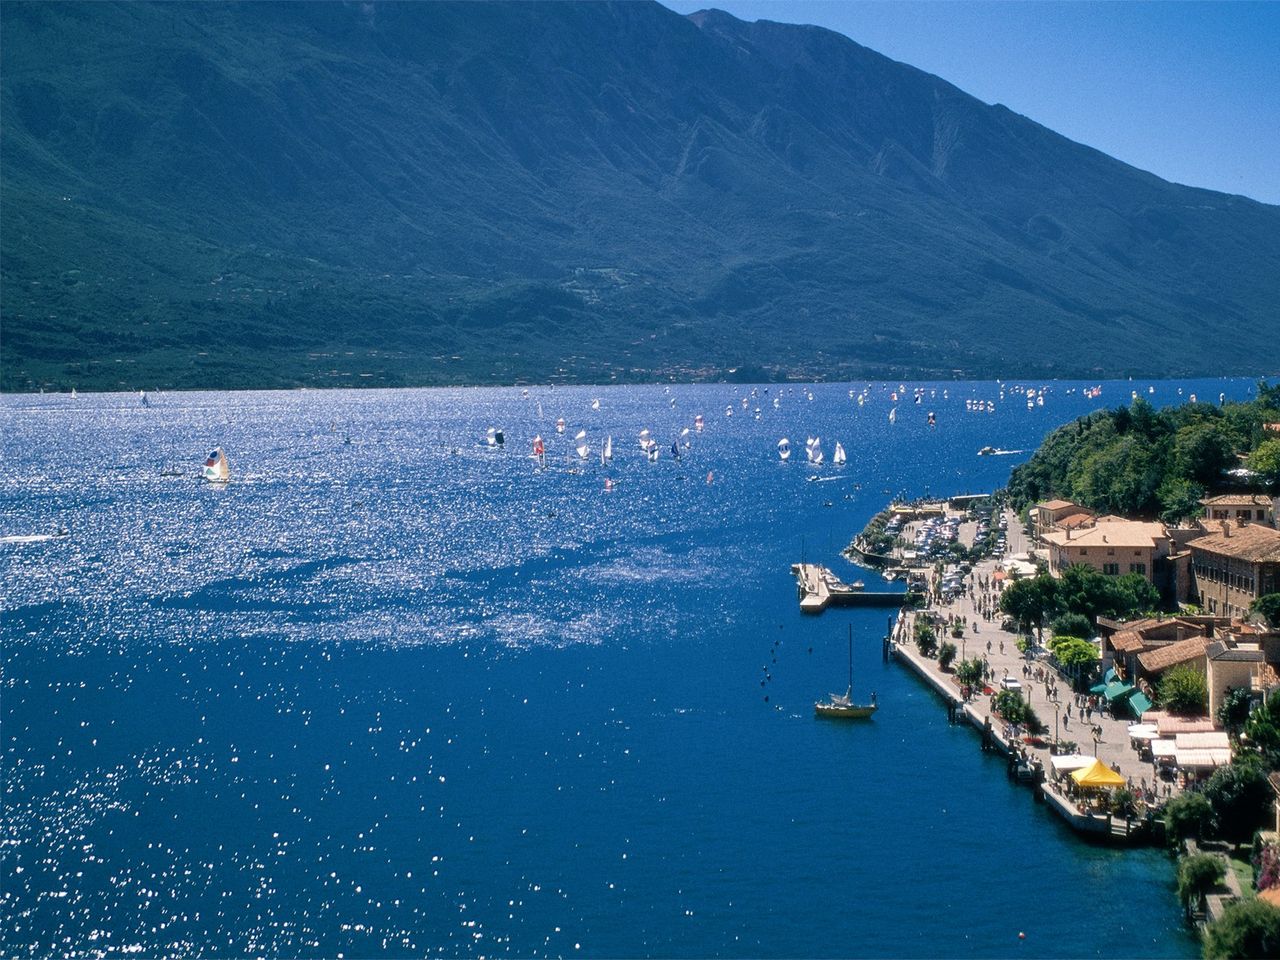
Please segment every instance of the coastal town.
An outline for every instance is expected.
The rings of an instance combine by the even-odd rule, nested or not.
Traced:
[[[1216,771],[1222,779],[1270,744],[1258,743],[1280,700],[1280,625],[1257,611],[1280,587],[1280,500],[1265,492],[1232,490],[1201,498],[1203,517],[1184,526],[1098,513],[1065,498],[1043,500],[1016,512],[1003,494],[890,504],[846,549],[850,559],[907,582],[900,613],[885,640],[885,656],[913,671],[941,697],[951,721],[974,726],[981,748],[1005,755],[1009,776],[1026,785],[1074,830],[1097,843],[1169,844],[1197,877],[1183,898],[1191,922],[1212,925],[1232,903],[1255,900],[1280,906],[1275,864],[1280,853],[1280,773],[1265,775],[1267,810],[1258,825],[1220,823],[1217,834],[1253,842],[1250,848],[1212,837],[1205,817],[1189,828],[1181,811],[1200,810]],[[1090,588],[1123,581],[1136,587],[1144,609],[1088,617],[1049,601],[1036,608],[1035,593],[1085,582]],[[860,592],[825,573],[824,595]],[[813,612],[819,574],[799,585]]]

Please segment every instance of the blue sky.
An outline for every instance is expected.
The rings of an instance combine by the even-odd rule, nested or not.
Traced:
[[[944,78],[987,103],[1000,103],[1062,134],[1164,178],[1280,204],[1280,2],[995,2],[892,0],[725,0],[696,2],[662,0],[681,14],[713,6],[742,18],[816,24],[844,33],[865,46]]]

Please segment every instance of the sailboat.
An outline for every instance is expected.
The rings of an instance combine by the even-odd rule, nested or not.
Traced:
[[[598,398],[592,400],[591,405],[591,409],[598,411],[600,408],[600,401]]]
[[[833,464],[840,465],[845,463],[847,459],[845,451],[841,443],[838,440],[835,445],[833,456]]]
[[[229,481],[229,466],[222,448],[218,447],[211,452],[206,460],[201,473],[202,479],[211,482],[224,483]]]
[[[586,440],[586,431],[581,429],[575,437],[576,451],[580,459],[586,460],[589,453],[589,449]]]
[[[888,416],[888,420],[890,424],[896,423],[896,406],[890,410]]]
[[[612,441],[611,436],[607,436],[601,449],[601,461],[602,465],[607,464],[612,458]]]
[[[491,427],[487,429],[486,438],[486,442],[488,446],[492,448],[497,446],[497,437],[498,433],[495,427]]]
[[[676,440],[672,442],[671,451],[673,458],[678,461],[681,459],[681,452],[679,442],[680,441]]]
[[[788,439],[784,436],[778,443],[777,447],[780,460],[784,462],[788,460],[791,454],[790,444]]]
[[[566,423],[563,417],[557,419],[555,426],[556,432],[559,434],[563,434],[565,430]]]
[[[852,672],[853,654],[852,627],[850,624],[848,638],[849,660],[849,683],[845,695],[829,694],[829,700],[815,702],[815,716],[821,718],[850,719],[861,719],[870,718],[878,709],[875,694],[872,694],[870,704],[857,704],[852,701]]]
[[[819,437],[809,437],[806,443],[806,451],[808,462],[814,465],[820,465],[823,461],[823,454],[821,448],[821,442]]]
[[[694,420],[694,424],[696,432],[702,432],[704,428],[704,418],[702,414],[697,414]]]
[[[544,442],[539,434],[533,439],[531,458],[537,460],[540,466],[545,466],[545,451]]]

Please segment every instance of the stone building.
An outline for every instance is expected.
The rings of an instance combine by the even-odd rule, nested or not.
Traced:
[[[1213,615],[1243,617],[1247,615],[1250,604],[1260,596],[1280,591],[1280,530],[1256,523],[1241,526],[1222,520],[1219,530],[1188,541],[1196,597],[1204,612]]]

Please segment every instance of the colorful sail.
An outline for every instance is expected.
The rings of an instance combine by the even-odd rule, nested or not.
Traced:
[[[229,468],[227,460],[222,448],[218,447],[213,450],[207,458],[202,469],[202,478],[211,482],[227,482],[229,478]]]

